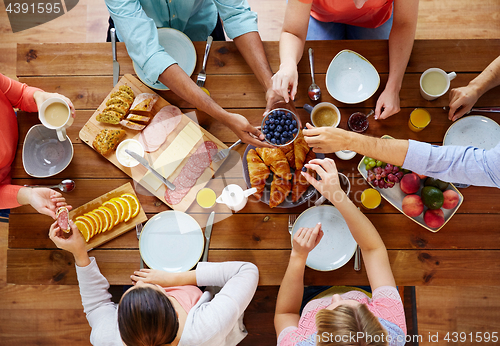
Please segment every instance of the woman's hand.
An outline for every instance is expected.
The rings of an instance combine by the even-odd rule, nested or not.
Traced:
[[[50,98],[56,97],[62,99],[69,105],[72,117],[74,118],[76,114],[74,106],[70,99],[63,95],[56,93],[51,93],[40,91],[36,91],[33,95],[33,97],[37,105],[37,108],[40,109],[43,102]]]
[[[52,224],[49,231],[49,237],[54,243],[60,249],[68,251],[74,255],[76,264],[81,267],[87,266],[90,262],[86,249],[86,243],[83,237],[78,229],[71,219],[69,223],[72,232],[68,235],[70,236],[66,238],[67,234],[62,231],[58,225],[57,221]]]
[[[161,270],[147,269],[142,269],[139,271],[134,271],[134,273],[131,277],[132,283],[135,285],[138,281],[142,281],[143,283],[156,284],[165,287],[173,286],[173,280],[168,280],[172,274]]]
[[[308,182],[316,188],[322,195],[333,203],[342,201],[347,196],[340,186],[339,178],[337,169],[333,160],[328,158],[323,159],[315,159],[310,161],[304,167],[312,169],[322,178],[318,181],[306,172],[301,172]]]
[[[253,145],[257,147],[267,147],[272,148],[272,146],[263,141],[265,137],[260,130],[252,126],[245,117],[239,114],[234,113],[230,113],[230,117],[225,124],[245,143]]]
[[[285,65],[281,64],[278,72],[272,76],[273,90],[279,95],[284,98],[285,102],[289,103],[290,99],[294,100],[297,92],[298,80],[298,75],[297,66],[292,64]],[[290,93],[288,92],[290,88]]]
[[[454,121],[458,119],[470,111],[481,95],[479,93],[477,89],[469,85],[465,87],[456,88],[451,90],[449,98],[450,98],[448,119]]]
[[[338,128],[330,127],[315,127],[307,123],[305,128],[308,128],[303,130],[304,138],[309,147],[313,148],[313,152],[318,153],[330,153],[338,151],[347,149],[347,137],[349,132]]]
[[[385,89],[379,97],[376,104],[375,112],[374,116],[376,120],[381,119],[386,119],[400,111],[400,100],[399,93],[391,91]]]
[[[56,220],[56,212],[59,207],[66,206],[70,211],[72,207],[68,206],[64,198],[61,193],[48,188],[37,188],[23,187],[19,190],[17,198],[19,203],[23,205],[29,204],[36,210],[40,213],[51,217]]]
[[[297,256],[303,258],[307,258],[308,254],[318,245],[321,240],[323,236],[323,232],[321,229],[321,223],[319,223],[313,228],[299,228],[293,237],[292,256]]]
[[[271,109],[272,111],[272,106],[279,101],[284,101],[283,97],[271,88],[269,88],[266,93],[266,108],[264,114],[263,112],[263,117],[264,117],[268,114]]]

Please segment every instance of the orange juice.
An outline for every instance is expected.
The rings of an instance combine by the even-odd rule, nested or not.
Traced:
[[[208,188],[203,188],[197,193],[196,200],[199,205],[204,208],[209,208],[213,206],[215,204],[216,200],[216,194],[212,189]]]
[[[410,117],[408,124],[409,128],[414,132],[418,132],[422,130],[430,123],[431,119],[430,113],[426,110],[424,109],[418,108],[414,110],[411,112]]]
[[[376,189],[370,188],[368,188],[363,191],[361,195],[361,202],[364,207],[368,209],[374,209],[378,207],[380,205],[381,201],[381,197],[380,193]]]

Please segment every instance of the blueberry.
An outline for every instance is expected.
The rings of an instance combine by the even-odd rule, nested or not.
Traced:
[[[270,118],[269,121],[270,124],[274,124],[275,120],[274,117],[272,118]]]
[[[303,165],[302,170],[303,172],[307,172],[307,168],[304,166]]]
[[[280,120],[280,125],[283,126],[285,125],[285,120],[283,119]]]
[[[276,130],[277,132],[281,133],[283,129],[283,127],[281,125],[277,125]]]
[[[293,122],[289,119],[287,119],[285,122],[286,125],[289,125]]]
[[[276,126],[275,124],[270,124],[269,127],[270,130],[274,130]]]
[[[267,133],[265,137],[266,137],[267,140],[270,140],[272,137],[270,133]]]
[[[289,135],[288,130],[287,132],[286,130],[282,132],[282,136],[287,137],[288,137],[288,133]]]
[[[265,123],[267,125],[271,122],[268,120],[266,120]]]
[[[288,118],[286,119],[292,120],[293,119],[293,115],[291,113],[287,113],[286,117]]]
[[[296,127],[292,130],[292,134],[293,132],[294,134],[298,132],[298,129]]]
[[[277,131],[275,131],[274,134],[275,137],[280,137],[280,133]]]
[[[295,119],[291,121],[291,122],[293,126],[297,126],[297,122]]]

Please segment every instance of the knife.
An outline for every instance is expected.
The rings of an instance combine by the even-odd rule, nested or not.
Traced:
[[[136,160],[142,165],[155,175],[155,176],[171,190],[175,190],[176,189],[175,185],[166,179],[158,172],[150,166],[146,159],[145,159],[136,153],[131,151],[125,148],[125,152]]]
[[[112,45],[113,65],[113,86],[115,86],[116,85],[118,81],[120,68],[119,63],[117,60],[116,51],[116,32],[115,28],[111,28],[110,30]]]
[[[205,230],[205,237],[206,239],[204,252],[202,260],[202,262],[207,262],[208,256],[209,247],[211,234],[213,222],[214,222],[215,213],[216,212],[212,211],[208,219],[207,224]]]

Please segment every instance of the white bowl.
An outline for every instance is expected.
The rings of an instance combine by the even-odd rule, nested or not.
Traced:
[[[126,139],[119,144],[116,150],[116,157],[119,163],[125,167],[133,167],[138,166],[139,162],[126,153],[124,149],[128,149],[134,152],[143,158],[145,152],[143,147],[141,143],[134,139]]]
[[[354,104],[362,102],[371,97],[377,90],[380,84],[380,78],[378,72],[368,60],[356,52],[349,50],[343,50],[334,57],[329,66],[326,75],[326,86],[329,93],[332,97],[341,102],[348,104]]]
[[[23,166],[27,174],[34,177],[41,178],[51,177],[63,171],[71,162],[74,153],[73,146],[69,137],[64,141],[59,141],[55,130],[49,129],[42,125],[38,124],[29,129],[24,141],[22,155]]]

